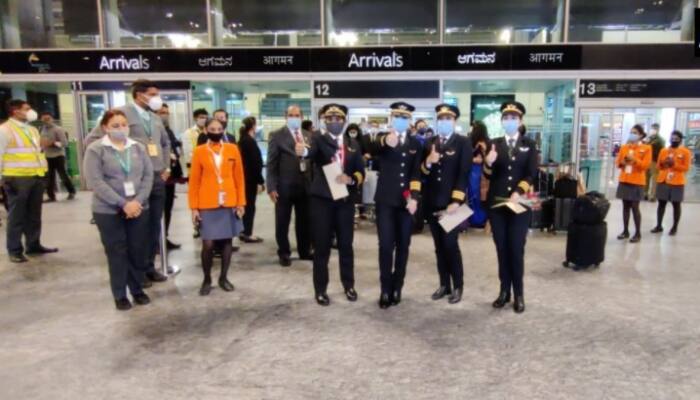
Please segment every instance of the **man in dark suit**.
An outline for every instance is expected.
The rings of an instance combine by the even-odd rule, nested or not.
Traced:
[[[331,303],[327,294],[328,278],[328,265],[331,249],[332,236],[337,237],[341,279],[346,297],[350,301],[356,301],[358,297],[354,287],[354,255],[353,251],[354,211],[353,192],[357,191],[364,178],[364,164],[359,145],[355,140],[344,135],[347,115],[347,107],[337,104],[327,104],[322,109],[325,127],[321,134],[314,135],[308,157],[313,163],[314,172],[311,187],[311,197],[314,244],[315,249],[313,271],[315,298],[319,305],[326,306]],[[334,178],[337,183],[346,185],[350,195],[334,200],[326,175],[323,168],[332,163],[338,163],[342,173]]]
[[[309,204],[309,194],[308,190],[311,170],[308,160],[303,157],[309,153],[310,133],[301,129],[302,113],[301,108],[297,105],[290,105],[286,113],[286,126],[270,134],[268,148],[267,171],[267,190],[271,199],[275,204],[275,233],[280,265],[287,267],[291,265],[291,249],[288,235],[292,212],[294,209],[297,250],[302,260],[312,260],[310,229]]]
[[[467,137],[455,133],[456,120],[461,113],[456,106],[441,104],[436,107],[437,127],[437,135],[426,142],[426,157],[421,167],[422,172],[426,176],[425,207],[435,246],[440,285],[432,296],[432,300],[438,300],[448,295],[450,305],[461,301],[463,290],[463,266],[458,241],[458,228],[446,233],[439,222],[439,213],[453,214],[466,199],[465,191],[473,158],[471,142]]]
[[[402,102],[391,104],[391,127],[389,132],[379,134],[378,144],[373,153],[374,159],[379,160],[379,178],[375,195],[377,226],[379,241],[379,260],[381,291],[378,307],[385,309],[392,305],[398,305],[401,300],[401,293],[406,272],[413,222],[412,215],[416,212],[421,189],[420,165],[422,160],[422,147],[419,140],[409,134],[410,120],[415,109],[412,105]]]
[[[160,110],[156,113],[160,116],[171,143],[171,152],[170,165],[171,173],[166,183],[166,192],[164,213],[166,234],[166,245],[168,250],[173,250],[180,249],[181,245],[171,242],[168,236],[175,196],[175,187],[177,183],[181,182],[184,176],[180,162],[180,157],[182,148],[182,144],[177,138],[171,129],[169,123],[170,114],[168,105],[164,103]]]

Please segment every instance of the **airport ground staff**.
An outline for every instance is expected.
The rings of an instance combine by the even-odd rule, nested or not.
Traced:
[[[194,150],[198,145],[198,140],[201,135],[207,135],[204,127],[209,117],[207,110],[202,108],[194,110],[193,115],[195,125],[187,129],[183,134],[183,143],[182,154],[184,163],[185,173],[188,174],[191,166],[191,162]]]
[[[145,146],[129,138],[129,126],[124,112],[109,109],[103,116],[100,125],[106,134],[99,140],[92,142],[86,150],[84,161],[84,169],[87,181],[92,190],[92,211],[107,258],[111,289],[117,310],[129,310],[132,306],[127,296],[127,287],[137,305],[145,305],[151,302],[149,298],[143,291],[144,271],[142,267],[148,251],[149,197],[154,177],[151,163]]]
[[[37,119],[37,114],[25,100],[10,100],[7,104],[8,121],[0,125],[0,169],[8,206],[8,215],[6,241],[7,249],[11,262],[20,263],[29,261],[24,255],[34,255],[57,252],[57,249],[44,247],[40,241],[42,223],[41,218],[45,175],[47,171],[47,162],[41,150],[39,131],[29,124]],[[26,247],[21,242],[24,235]]]
[[[536,143],[531,139],[519,133],[519,128],[523,123],[522,119],[526,112],[525,106],[518,102],[507,102],[501,105],[502,123],[506,136],[494,139],[485,161],[484,174],[491,181],[487,199],[487,206],[492,207],[504,198],[517,203],[523,195],[529,191],[538,173],[538,157]],[[518,214],[506,207],[489,208],[489,218],[496,247],[498,260],[500,287],[500,294],[493,304],[493,308],[502,308],[511,300],[511,288],[514,295],[514,309],[518,314],[525,311],[523,284],[525,243],[530,221],[531,210]]]
[[[659,233],[663,232],[662,224],[667,203],[671,202],[673,206],[673,225],[669,233],[672,236],[676,234],[681,215],[681,204],[684,199],[684,189],[686,181],[686,174],[690,168],[692,157],[691,151],[686,147],[682,145],[683,135],[680,131],[673,131],[671,134],[671,144],[670,148],[665,148],[660,151],[657,162],[658,172],[656,194],[658,203],[657,214],[657,226],[650,232],[655,233]]]
[[[438,289],[431,295],[434,301],[449,295],[449,302],[453,304],[461,301],[463,290],[463,264],[458,242],[459,229],[454,229],[447,234],[439,223],[439,213],[454,213],[466,199],[465,191],[472,162],[472,147],[469,139],[455,132],[456,122],[460,115],[460,111],[456,106],[441,104],[436,107],[437,126],[437,134],[426,142],[425,154],[427,154],[421,166],[422,173],[425,175],[426,195],[424,199],[426,214],[434,241],[440,283]]]
[[[357,301],[358,295],[354,287],[354,263],[353,242],[355,209],[353,199],[353,192],[357,190],[364,179],[364,165],[363,158],[358,142],[344,135],[348,109],[344,105],[328,104],[321,108],[325,123],[325,130],[320,134],[314,135],[307,156],[313,164],[313,180],[311,184],[312,232],[314,239],[313,277],[316,301],[319,305],[327,306],[331,303],[326,291],[329,282],[328,269],[332,238],[337,238],[341,280],[347,299],[352,302]],[[337,183],[346,185],[350,195],[334,201],[323,167],[331,163],[338,163],[342,173],[334,178]]]
[[[379,160],[379,177],[375,199],[379,245],[379,261],[381,292],[379,300],[379,307],[385,309],[392,305],[399,305],[407,266],[413,223],[412,215],[416,213],[421,190],[420,166],[422,159],[422,147],[418,139],[410,134],[409,128],[414,107],[404,102],[398,102],[391,105],[391,127],[389,131],[379,135],[378,145],[373,151],[375,159]]]
[[[650,145],[641,143],[645,136],[644,128],[640,125],[635,125],[631,130],[629,135],[628,142],[622,146],[616,159],[616,164],[620,170],[619,183],[616,194],[618,199],[621,199],[623,203],[623,218],[624,230],[618,237],[619,241],[629,239],[629,225],[630,213],[634,214],[633,215],[636,233],[630,240],[631,243],[638,243],[641,239],[641,213],[639,207],[640,201],[645,197],[646,173],[652,161],[652,149]]]

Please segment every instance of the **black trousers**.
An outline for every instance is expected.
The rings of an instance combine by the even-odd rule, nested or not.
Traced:
[[[8,253],[12,255],[18,255],[23,253],[25,249],[22,243],[22,236],[24,236],[27,250],[36,249],[41,245],[40,240],[42,224],[41,220],[43,196],[45,185],[45,178],[36,176],[34,177],[3,177],[5,194],[7,198],[8,209],[6,243]]]
[[[381,291],[388,294],[395,290],[401,290],[403,286],[409,254],[413,223],[413,216],[403,207],[395,207],[376,203],[376,220],[379,243],[379,262]]]
[[[354,224],[354,203],[348,199],[336,201],[319,197],[311,196],[311,206],[313,210],[314,257],[313,264],[313,275],[315,294],[326,293],[329,280],[328,266],[331,250],[331,242],[334,234],[337,239],[341,281],[344,289],[354,288],[354,259],[353,246]]]
[[[175,192],[176,185],[174,184],[165,184],[164,214],[166,233],[166,237],[168,236],[172,215],[172,211],[174,206]]]
[[[454,287],[455,289],[463,287],[463,264],[458,241],[459,229],[455,228],[450,233],[446,233],[441,226],[436,216],[432,215],[439,210],[428,206],[426,209],[430,213],[427,217],[434,243],[437,262],[437,266],[440,282],[440,286],[444,286],[450,289]]]
[[[245,182],[246,200],[245,213],[243,217],[243,227],[244,225],[243,234],[246,236],[252,236],[253,232],[254,222],[256,210],[256,204],[258,189],[257,183],[253,182]]]
[[[275,233],[279,256],[291,256],[291,248],[288,236],[289,232],[289,226],[291,222],[292,210],[294,210],[295,218],[295,227],[297,246],[297,250],[300,256],[305,257],[311,254],[311,223],[309,205],[309,198],[304,187],[284,194],[281,193],[275,205]]]
[[[58,156],[60,157],[47,158],[48,168],[48,183],[46,190],[48,197],[52,200],[56,199],[57,182],[56,181],[56,174],[58,174],[68,193],[75,194],[75,189],[71,180],[67,173],[65,165],[65,156]]]
[[[501,291],[510,293],[511,287],[515,296],[523,296],[523,290],[524,258],[524,253],[529,224],[531,217],[531,211],[525,212],[521,214],[516,214],[503,208],[490,210],[489,217],[494,240],[497,252],[499,271],[499,278],[501,286]]]
[[[127,219],[118,214],[93,214],[107,258],[112,293],[115,299],[127,298],[127,286],[132,295],[143,293],[142,284],[145,272],[143,267],[147,248],[147,237],[149,218],[147,209],[136,219]]]
[[[165,207],[166,189],[167,188],[159,173],[155,173],[153,187],[149,199],[148,228],[149,234],[146,240],[148,241],[147,254],[147,273],[155,272],[155,258],[159,250],[160,243],[161,221],[163,217]]]

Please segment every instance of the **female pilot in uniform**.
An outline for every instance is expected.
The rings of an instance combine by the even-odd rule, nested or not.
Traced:
[[[491,208],[498,202],[496,198],[504,198],[517,203],[522,195],[528,192],[538,173],[538,167],[536,143],[531,139],[520,134],[518,129],[522,124],[522,118],[527,110],[520,102],[505,102],[501,107],[503,126],[506,136],[493,140],[490,150],[485,159],[484,173],[490,181],[487,203]],[[510,301],[511,287],[515,298],[514,307],[515,313],[522,313],[525,309],[523,293],[524,251],[530,219],[530,210],[517,214],[506,207],[498,207],[489,209],[489,217],[498,258],[500,287],[500,294],[493,304],[493,308],[502,308]]]

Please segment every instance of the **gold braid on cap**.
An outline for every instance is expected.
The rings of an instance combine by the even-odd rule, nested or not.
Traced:
[[[508,104],[504,109],[502,112],[503,113],[510,113],[510,112],[519,114],[520,115],[524,114],[522,112],[516,105],[512,104]]]
[[[330,107],[329,107],[324,114],[324,116],[327,116],[331,114],[339,114],[344,117],[347,115],[338,107],[334,106]]]
[[[444,114],[448,114],[452,115],[456,117],[456,113],[448,107],[444,106],[442,107],[441,107],[437,114],[440,115]]]

